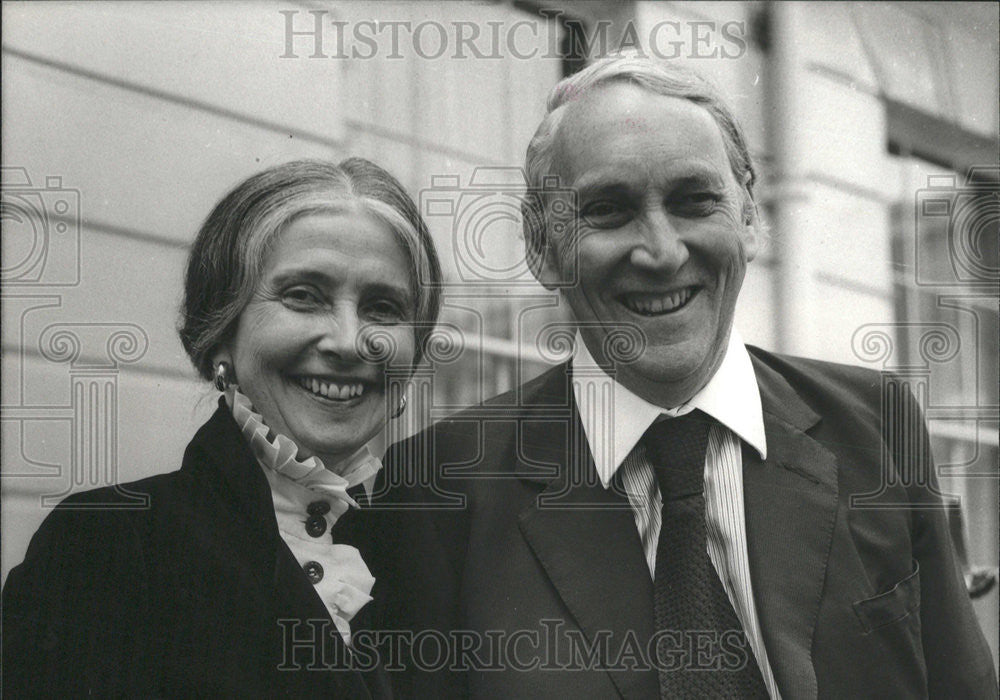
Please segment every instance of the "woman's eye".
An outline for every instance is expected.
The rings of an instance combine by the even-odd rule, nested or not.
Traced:
[[[282,301],[286,304],[294,308],[301,308],[312,307],[320,305],[321,301],[318,295],[310,289],[302,287],[295,287],[285,291],[282,295]]]
[[[394,302],[385,300],[370,303],[366,308],[367,315],[378,321],[385,322],[398,322],[404,320],[404,314],[400,306]]]

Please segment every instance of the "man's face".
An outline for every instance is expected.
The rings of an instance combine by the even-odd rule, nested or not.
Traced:
[[[539,275],[543,283],[556,278],[576,257],[579,285],[564,292],[594,358],[604,361],[603,344],[608,333],[626,325],[639,329],[645,337],[646,349],[635,362],[617,365],[616,379],[635,393],[656,404],[671,407],[684,402],[705,385],[724,358],[737,299],[747,265],[757,252],[757,239],[746,214],[744,187],[733,175],[718,126],[706,110],[686,100],[653,94],[630,84],[613,84],[595,89],[568,107],[556,136],[553,169],[563,185],[575,189],[579,201],[573,226],[554,243]]]

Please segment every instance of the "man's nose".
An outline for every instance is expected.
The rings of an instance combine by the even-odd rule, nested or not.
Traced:
[[[688,259],[690,254],[686,244],[672,217],[662,208],[656,208],[646,213],[639,221],[641,227],[640,238],[631,251],[631,261],[634,266],[666,274],[672,274],[681,268]]]

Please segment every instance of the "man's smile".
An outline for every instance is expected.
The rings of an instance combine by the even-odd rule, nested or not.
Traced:
[[[690,286],[668,292],[644,293],[627,293],[621,295],[616,299],[632,312],[645,316],[658,316],[676,312],[684,308],[700,291],[699,287]]]

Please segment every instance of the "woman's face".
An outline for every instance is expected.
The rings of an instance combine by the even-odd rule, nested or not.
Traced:
[[[252,299],[241,314],[233,341],[228,346],[240,390],[250,399],[272,431],[286,434],[298,444],[301,458],[316,455],[330,464],[351,454],[383,428],[386,415],[385,364],[410,364],[414,356],[413,310],[415,306],[407,254],[395,234],[383,222],[360,210],[310,214],[294,220],[279,233],[266,259],[263,275]],[[396,353],[376,364],[359,353],[359,337],[374,331],[393,336]]]

